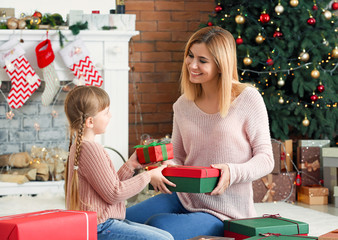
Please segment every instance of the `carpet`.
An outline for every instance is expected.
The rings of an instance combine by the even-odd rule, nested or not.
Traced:
[[[262,216],[264,214],[280,214],[280,216],[287,218],[305,222],[309,224],[309,236],[318,236],[338,228],[338,217],[333,215],[291,204],[283,202],[278,202],[274,203],[255,203],[255,206],[258,216]],[[42,193],[34,197],[25,195],[23,196],[5,196],[0,198],[0,216],[5,216],[15,214],[39,211],[50,209],[65,209],[64,198],[63,194]]]

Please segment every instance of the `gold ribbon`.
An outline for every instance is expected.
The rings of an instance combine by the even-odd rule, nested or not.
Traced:
[[[320,168],[320,164],[318,160],[315,161],[311,163],[308,163],[306,160],[304,164],[303,162],[301,165],[301,169],[307,169],[308,173],[309,172],[315,171]]]
[[[268,177],[263,177],[262,180],[267,189],[268,189],[262,200],[262,202],[267,202],[265,201],[271,202],[273,201],[273,197],[275,193],[275,190],[272,189],[277,185],[273,182],[272,181],[272,174],[270,174],[266,176]]]

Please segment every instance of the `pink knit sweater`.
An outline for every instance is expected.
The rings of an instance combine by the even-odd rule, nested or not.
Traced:
[[[252,217],[256,215],[253,200],[252,181],[269,174],[272,170],[274,165],[267,112],[262,97],[256,89],[251,87],[246,87],[243,91],[233,102],[226,117],[223,119],[219,113],[213,114],[208,114],[199,109],[195,103],[186,99],[183,94],[174,105],[174,118],[172,140],[174,148],[174,156],[177,164],[197,166],[210,166],[210,164],[227,163],[230,169],[230,185],[222,195],[212,196],[204,194],[190,193],[178,193],[179,198],[186,209],[193,212],[199,211],[206,212],[214,215],[222,220],[232,218],[241,218]]]
[[[86,211],[93,211],[97,212],[98,220],[97,224],[103,223],[109,218],[124,219],[126,211],[125,200],[135,195],[145,188],[150,181],[150,176],[148,172],[144,172],[133,177],[134,171],[124,164],[117,173],[108,154],[100,144],[92,142],[83,141],[80,155],[78,172],[79,176],[79,192],[81,203],[81,210]],[[75,153],[75,145],[74,143],[70,150],[69,179],[71,179],[73,174],[74,159]],[[68,184],[68,191],[70,188],[70,184]]]

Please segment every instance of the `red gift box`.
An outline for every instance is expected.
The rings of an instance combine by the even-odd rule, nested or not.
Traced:
[[[29,213],[0,217],[0,240],[61,240],[97,240],[97,216],[96,212],[72,211],[55,209],[53,210],[49,210]]]
[[[196,178],[202,178],[219,177],[220,171],[219,169],[210,167],[200,166],[189,166],[179,165],[175,165],[173,166],[169,166],[163,169],[162,172],[163,176],[181,177]],[[149,170],[156,168],[158,166],[149,166],[148,169]]]
[[[171,159],[173,159],[173,147],[172,143],[166,143],[168,144],[160,143],[152,143],[148,145],[141,145],[135,146],[136,150],[137,158],[139,162],[139,163],[144,164],[154,162],[159,162]]]

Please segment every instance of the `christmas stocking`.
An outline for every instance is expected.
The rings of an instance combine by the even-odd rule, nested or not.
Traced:
[[[11,89],[9,93],[7,101],[10,107],[16,109],[22,107],[36,89],[40,86],[41,82],[38,75],[34,71],[24,55],[25,51],[24,50],[16,39],[12,39],[0,46],[0,64],[6,71],[10,78],[11,82]]]
[[[87,49],[81,39],[77,39],[65,47],[61,51],[60,49],[60,54],[62,58],[65,63],[72,71],[77,78],[73,80],[76,85],[92,85],[100,87],[103,83],[103,79],[98,72],[89,57],[89,53]]]
[[[38,66],[42,69],[43,77],[43,78],[45,82],[45,88],[43,93],[41,97],[42,104],[47,107],[52,101],[58,91],[60,87],[60,85],[54,66],[54,62],[55,57],[54,53],[52,49],[51,43],[49,39],[46,40],[38,44],[35,50],[36,52]]]

